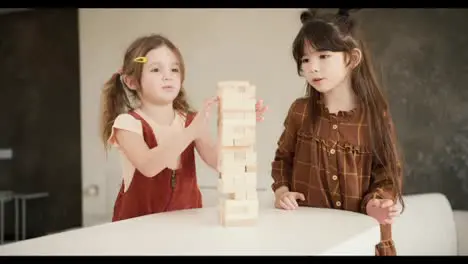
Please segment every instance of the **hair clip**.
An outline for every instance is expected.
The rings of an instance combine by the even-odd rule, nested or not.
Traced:
[[[141,63],[145,63],[149,60],[145,57],[138,57],[134,59],[134,62]]]

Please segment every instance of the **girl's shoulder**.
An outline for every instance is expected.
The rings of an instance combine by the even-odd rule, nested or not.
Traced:
[[[309,97],[300,97],[296,99],[295,100],[291,105],[291,109],[293,109],[296,111],[302,112],[305,111],[307,112],[307,108],[309,101]]]
[[[307,97],[301,97],[294,100],[289,109],[288,114],[289,118],[295,120],[304,120],[304,119],[308,114],[308,110],[309,98]]]
[[[129,112],[127,113],[123,113],[118,115],[115,119],[113,125],[114,128],[117,128],[131,130],[135,130],[141,131],[141,120],[138,119]]]
[[[113,122],[111,134],[108,140],[108,142],[112,145],[118,145],[117,142],[115,135],[116,134],[116,130],[123,130],[130,131],[136,133],[143,136],[142,125],[141,121],[137,119],[132,115],[129,113],[122,113],[117,116]]]

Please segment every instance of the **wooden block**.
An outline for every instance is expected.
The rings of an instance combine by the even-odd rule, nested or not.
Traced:
[[[230,196],[235,200],[244,201],[242,200],[247,200],[247,196],[248,192],[246,188],[244,187],[237,187],[237,185],[233,193],[232,194],[234,195]]]
[[[235,178],[233,175],[227,174],[223,174],[218,180],[218,191],[221,193],[233,193],[236,189],[235,182]]]
[[[256,187],[257,186],[248,186],[246,185],[241,188],[236,186],[234,192],[230,194],[232,195],[229,197],[234,200],[244,201],[247,200],[257,200],[258,198]]]
[[[256,96],[256,86],[252,85],[249,85],[249,86],[245,88],[245,90],[243,94],[244,98],[248,99],[255,98]]]
[[[257,173],[255,172],[246,172],[245,174],[244,172],[245,178],[245,186],[249,189],[256,189],[257,185]],[[234,182],[236,180],[235,178]]]
[[[219,105],[221,109],[221,111],[241,111],[245,109],[248,109],[250,101],[246,101],[242,96],[238,94],[233,93],[231,94],[226,94],[222,97],[220,99]]]
[[[246,167],[245,163],[241,162],[227,162],[221,161],[218,165],[218,167],[221,173],[224,174],[231,174],[235,175],[238,174],[242,174],[246,172]]]
[[[219,103],[219,111],[224,112],[255,112],[256,101],[255,94],[249,93],[244,93],[237,91],[234,89],[222,89],[218,91]]]
[[[240,162],[245,163],[247,162],[247,151],[237,150],[238,151],[233,151],[234,155],[234,159],[236,162]]]
[[[221,96],[228,95],[232,93],[241,94],[245,98],[254,98],[256,94],[256,86],[252,85],[251,85],[247,82],[222,82],[218,83],[218,95]]]
[[[251,225],[256,223],[258,218],[259,205],[258,200],[246,200],[242,201],[232,200],[220,200],[220,218],[222,225],[227,226],[236,226]]]
[[[255,111],[255,106],[256,102],[255,99],[241,100],[240,102],[237,100],[232,100],[226,101],[222,99],[221,99],[219,103],[219,105],[221,109],[221,111],[226,112],[248,112]]]
[[[221,120],[239,119],[244,119],[246,113],[242,111],[220,111],[220,116],[219,116]]]
[[[238,138],[234,138],[234,146],[250,146],[255,144],[256,142],[256,141],[254,137],[250,137],[244,136],[245,137]]]
[[[218,168],[224,164],[231,164],[236,163],[235,155],[233,154],[236,152],[232,151],[229,151],[229,149],[223,148],[222,147],[219,151],[218,156]]]
[[[245,135],[245,127],[243,126],[235,126],[231,128],[233,129],[232,130],[234,139],[237,138],[246,136]]]
[[[247,200],[258,200],[258,193],[256,189],[251,190],[247,191]]]
[[[256,164],[257,162],[257,153],[254,151],[245,151],[246,159],[246,164]]]
[[[259,206],[258,200],[244,200],[242,201],[225,199],[223,200],[222,201],[222,208],[224,212],[224,215],[229,217],[232,218],[255,218],[258,216],[258,212]]]
[[[248,154],[252,152],[253,151],[244,149],[223,147],[219,149],[218,160],[218,165],[225,164],[233,164],[240,165],[244,166],[245,164],[252,163],[252,154]]]
[[[246,182],[245,171],[241,173],[239,173],[234,175],[234,183],[237,189],[238,188],[243,188],[246,184]]]
[[[246,111],[253,112],[255,113],[256,109],[256,101],[255,97],[251,98],[244,98],[244,99],[242,103],[242,110]]]
[[[245,87],[250,86],[250,83],[247,81],[222,81],[217,83],[218,88],[229,88],[227,89],[234,87]]]
[[[224,134],[219,136],[220,137],[221,147],[231,147],[235,146],[234,136],[228,134]]]
[[[243,117],[242,118],[238,118],[234,119],[235,118],[230,119],[224,118],[219,120],[220,125],[224,126],[233,127],[237,127],[241,126],[246,127],[255,127],[256,123],[253,123],[247,119]],[[223,129],[224,131],[224,128]]]
[[[256,164],[247,164],[245,167],[245,172],[257,172],[257,168]]]
[[[252,112],[245,112],[244,115],[244,123],[245,123],[250,126],[255,126],[257,121],[256,120],[256,112],[254,111]],[[255,131],[256,130],[252,131],[255,132]]]

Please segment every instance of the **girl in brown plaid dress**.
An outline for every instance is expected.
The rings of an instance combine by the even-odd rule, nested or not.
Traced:
[[[396,255],[395,245],[391,237],[391,227],[394,217],[398,216],[403,206],[401,186],[402,170],[396,145],[396,136],[387,102],[382,93],[372,68],[364,43],[357,32],[355,23],[346,10],[341,9],[337,14],[326,14],[319,17],[312,9],[301,14],[302,26],[293,43],[293,55],[297,65],[298,74],[307,80],[307,93],[305,97],[295,100],[291,106],[284,123],[285,128],[278,142],[278,146],[272,166],[272,176],[274,180],[272,188],[275,193],[275,206],[282,209],[291,210],[300,206],[323,207],[364,213],[374,218],[381,224],[381,241],[376,247],[376,255]]]

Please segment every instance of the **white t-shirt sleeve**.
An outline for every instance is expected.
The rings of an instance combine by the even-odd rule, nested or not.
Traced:
[[[115,137],[115,131],[116,129],[120,129],[129,131],[134,132],[142,136],[143,136],[142,125],[141,121],[135,119],[132,115],[128,114],[120,114],[115,120],[112,127],[112,131],[110,136],[108,140],[109,144],[118,147],[118,145],[117,141]]]

